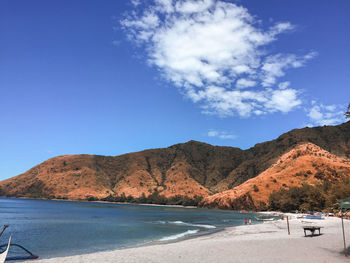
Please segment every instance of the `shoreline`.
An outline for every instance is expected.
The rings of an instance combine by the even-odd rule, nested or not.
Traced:
[[[38,260],[39,263],[46,263],[61,262],[65,263],[96,262],[179,262],[183,263],[190,262],[212,263],[213,262],[261,262],[265,263],[276,262],[314,262],[318,261],[323,262],[350,262],[343,254],[343,242],[341,228],[341,219],[336,217],[330,217],[323,220],[305,220],[297,219],[295,214],[283,214],[290,217],[290,236],[287,232],[287,225],[286,220],[280,220],[265,222],[260,224],[244,225],[229,227],[217,232],[205,235],[187,238],[173,242],[162,242],[158,244],[154,243],[146,244],[136,247],[71,256],[53,258]],[[316,235],[313,237],[304,237],[302,226],[311,224],[322,226],[321,231],[321,235]],[[350,220],[345,220],[346,240],[350,241],[350,233],[347,233],[350,228]]]
[[[113,249],[109,249],[80,254],[66,255],[59,257],[50,257],[40,258],[40,254],[38,260],[35,260],[34,262],[44,262],[53,260],[55,260],[51,262],[58,262],[62,258],[68,258],[80,256],[85,256],[93,254],[113,252],[121,251],[129,249],[134,249],[146,247],[151,247],[160,245],[175,244],[179,242],[183,242],[187,240],[191,240],[207,236],[211,236],[224,231],[228,228],[236,227],[238,226],[216,226],[212,229],[207,229],[203,228],[198,232],[193,234],[189,234],[175,239],[163,240],[157,240],[147,241],[144,243],[136,244],[124,247]],[[33,261],[29,260],[23,262],[33,262]]]
[[[172,205],[153,204],[143,203],[119,202],[101,201],[77,200],[71,199],[49,199],[41,198],[21,197],[12,197],[0,196],[0,198],[13,199],[18,199],[33,200],[52,201],[73,202],[92,203],[97,203],[116,204],[136,205],[145,206],[165,207],[185,208],[190,209],[200,208],[202,207],[194,206]],[[208,208],[201,208],[204,209],[210,209]]]

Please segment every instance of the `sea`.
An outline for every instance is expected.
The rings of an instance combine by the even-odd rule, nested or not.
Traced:
[[[9,236],[12,236],[12,243],[20,244],[41,258],[47,258],[105,251],[165,242],[175,242],[179,240],[207,234],[222,230],[226,227],[242,225],[245,219],[251,219],[252,223],[259,223],[263,215],[254,213],[244,213],[231,211],[196,208],[126,204],[41,200],[6,198],[0,198],[0,232],[4,224],[10,225],[0,238],[0,245],[7,243]]]

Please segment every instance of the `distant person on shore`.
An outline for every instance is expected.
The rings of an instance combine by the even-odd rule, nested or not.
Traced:
[[[246,226],[247,223],[247,219],[245,217],[244,222]]]

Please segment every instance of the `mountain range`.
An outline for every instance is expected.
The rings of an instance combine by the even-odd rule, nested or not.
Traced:
[[[24,197],[33,198],[61,198],[74,200],[101,199],[111,196],[123,195],[138,198],[156,193],[165,197],[184,196],[191,198],[198,196],[204,197],[199,205],[204,207],[228,209],[246,209],[261,210],[267,206],[268,198],[273,191],[294,186],[300,186],[304,183],[313,183],[326,180],[330,182],[335,182],[350,176],[350,121],[339,125],[296,129],[283,134],[274,140],[257,144],[253,147],[246,150],[233,147],[214,146],[201,142],[191,141],[174,145],[167,148],[153,149],[117,156],[83,155],[65,155],[52,158],[30,169],[24,173],[9,179],[0,182],[0,196]]]

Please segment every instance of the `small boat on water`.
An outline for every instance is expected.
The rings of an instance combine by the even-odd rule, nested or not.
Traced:
[[[297,219],[314,219],[321,220],[325,219],[322,215],[316,214],[313,215],[309,214],[305,214],[297,216]]]
[[[271,217],[255,217],[257,221],[265,221],[263,222],[268,221],[272,221],[277,220],[275,218]]]
[[[306,214],[305,219],[317,219],[321,220],[325,218],[320,215],[307,215]]]
[[[11,243],[11,236],[7,244],[1,244],[0,247],[0,263],[4,263],[5,261],[16,260],[23,260],[36,259],[39,257],[38,256],[29,251],[29,250],[18,244]],[[2,230],[0,233],[0,237],[8,226],[9,225],[4,225]]]

